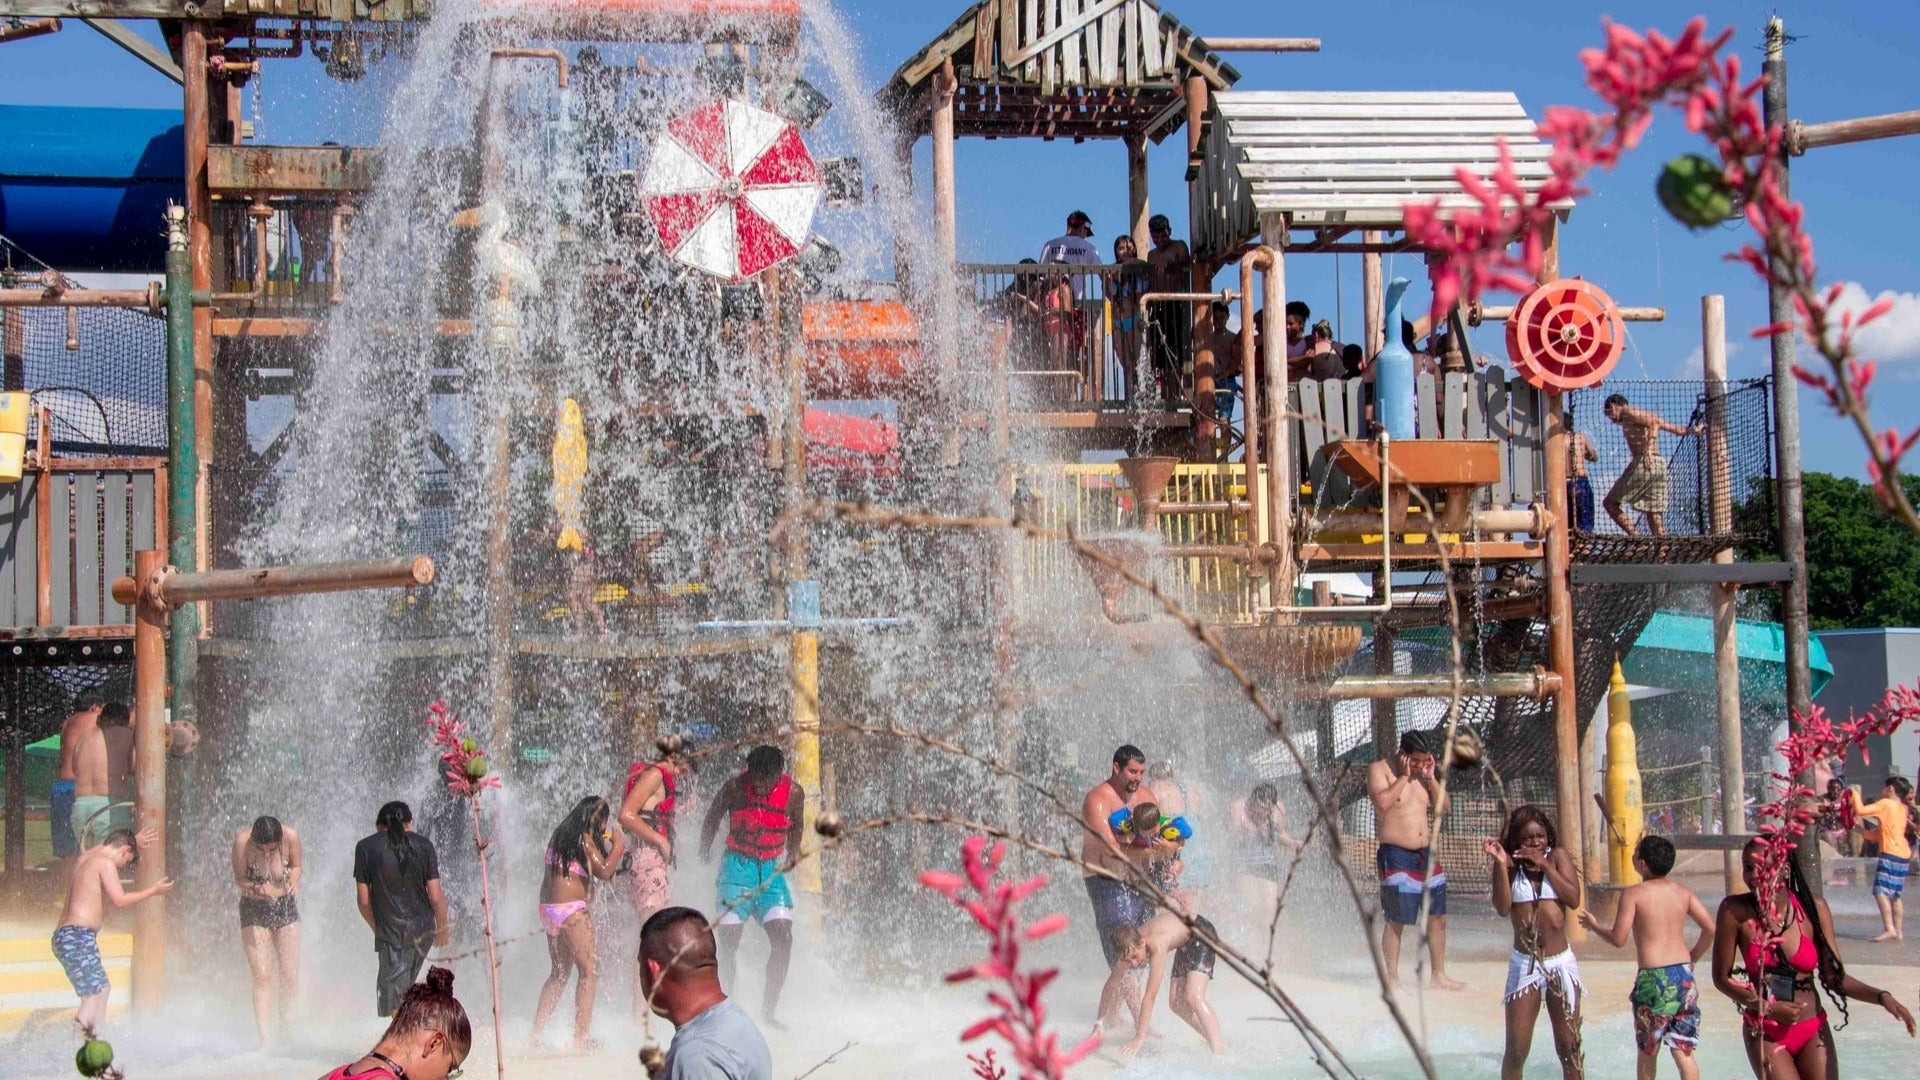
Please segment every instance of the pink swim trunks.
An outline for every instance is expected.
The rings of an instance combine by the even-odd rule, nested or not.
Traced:
[[[634,904],[638,910],[656,910],[670,905],[670,882],[667,864],[659,851],[650,844],[636,841],[632,849],[631,868],[633,876]]]

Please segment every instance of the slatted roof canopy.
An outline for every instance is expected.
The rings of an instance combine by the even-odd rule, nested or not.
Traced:
[[[1550,147],[1535,135],[1536,126],[1514,94],[1506,92],[1367,92],[1227,91],[1215,95],[1213,125],[1208,135],[1202,197],[1195,200],[1194,237],[1207,243],[1203,250],[1226,250],[1257,233],[1264,215],[1282,214],[1293,227],[1343,226],[1395,230],[1403,227],[1402,208],[1407,202],[1439,200],[1442,211],[1480,205],[1465,194],[1455,172],[1462,166],[1484,175],[1496,166],[1503,139],[1524,187],[1533,192],[1550,176]]]
[[[1201,75],[1216,92],[1234,84],[1239,73],[1214,53],[1194,31],[1147,0],[979,0],[928,45],[906,61],[879,92],[879,100],[902,116],[909,132],[927,135],[931,120],[923,102],[935,73],[951,58],[957,81],[954,113],[956,136],[1067,138],[1119,138],[1136,134],[1160,140],[1184,123],[1184,77]]]

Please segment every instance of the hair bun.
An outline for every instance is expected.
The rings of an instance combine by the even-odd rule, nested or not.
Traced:
[[[429,969],[423,981],[424,985],[435,992],[451,995],[455,977],[452,969],[436,966]]]

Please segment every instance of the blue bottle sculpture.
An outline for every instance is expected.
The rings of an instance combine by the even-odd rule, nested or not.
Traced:
[[[1393,440],[1412,439],[1415,435],[1415,382],[1413,357],[1402,342],[1403,296],[1411,283],[1406,277],[1395,277],[1386,289],[1385,346],[1375,359],[1375,418]]]

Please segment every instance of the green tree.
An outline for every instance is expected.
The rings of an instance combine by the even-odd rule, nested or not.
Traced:
[[[1867,483],[1820,472],[1806,472],[1803,485],[1810,626],[1817,630],[1920,625],[1920,539],[1884,509]],[[1757,500],[1742,508],[1740,531],[1760,537],[1760,542],[1743,546],[1739,555],[1746,561],[1774,561],[1771,507]],[[1902,477],[1909,498],[1920,503],[1920,478]]]

